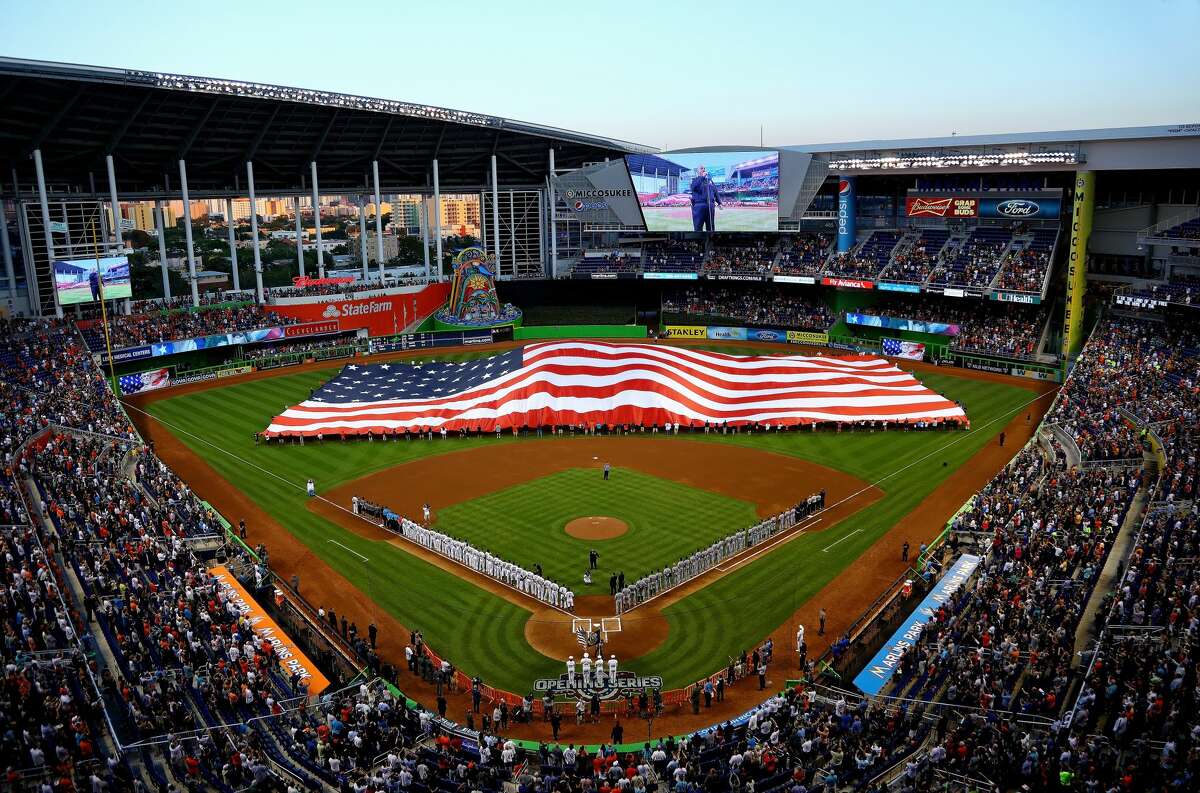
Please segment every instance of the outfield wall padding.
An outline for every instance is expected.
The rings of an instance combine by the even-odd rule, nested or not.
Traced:
[[[522,327],[514,329],[514,340],[578,338],[584,337],[599,338],[646,338],[648,328],[644,325],[557,325],[547,326]]]

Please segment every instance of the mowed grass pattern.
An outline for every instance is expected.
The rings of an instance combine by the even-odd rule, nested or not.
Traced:
[[[541,564],[545,575],[570,587],[577,594],[608,594],[610,574],[623,570],[629,583],[652,570],[659,569],[725,535],[758,522],[755,505],[625,468],[613,468],[610,481],[603,481],[600,469],[570,469],[439,510],[436,516],[436,528],[532,570],[534,563]],[[629,525],[628,533],[612,539],[585,541],[566,534],[564,528],[569,520],[586,516],[618,517]],[[592,547],[600,553],[599,568],[590,587],[582,579]]]
[[[154,402],[150,412],[168,424],[181,440],[327,562],[407,626],[422,629],[432,647],[452,658],[465,671],[512,691],[524,692],[534,678],[560,672],[561,662],[541,655],[526,643],[522,631],[530,613],[387,544],[367,541],[308,511],[302,483],[312,475],[321,491],[375,471],[424,456],[491,443],[538,443],[538,439],[482,438],[439,441],[254,446],[252,436],[286,405],[299,401],[336,373],[336,369],[288,374]],[[659,649],[629,663],[636,672],[661,674],[669,687],[683,685],[718,668],[728,656],[752,645],[783,622],[983,445],[992,441],[1008,419],[1022,411],[1035,395],[1028,389],[930,372],[919,377],[931,388],[963,404],[974,425],[972,432],[788,433],[779,435],[695,436],[706,442],[747,444],[836,468],[881,486],[887,497],[834,527],[790,542],[667,609],[672,635]],[[372,559],[368,565],[329,541],[335,540]],[[861,528],[826,554],[821,549]],[[455,361],[487,353],[440,356]],[[713,347],[728,352],[750,352],[736,347]]]

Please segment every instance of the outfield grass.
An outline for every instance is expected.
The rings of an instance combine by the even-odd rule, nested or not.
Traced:
[[[254,445],[252,436],[286,405],[299,401],[334,374],[334,369],[288,374],[154,402],[149,412],[167,423],[179,438],[329,564],[369,594],[406,626],[422,629],[431,646],[450,657],[464,672],[483,675],[488,683],[523,692],[534,678],[559,673],[561,663],[537,653],[524,640],[523,627],[530,613],[387,544],[368,541],[306,510],[302,483],[312,475],[321,491],[418,457],[493,443],[538,443],[537,438],[474,438],[445,443]],[[794,540],[667,609],[672,637],[655,651],[629,664],[635,671],[662,675],[668,687],[683,685],[719,667],[727,656],[749,647],[779,625],[999,432],[1005,421],[1035,396],[1028,389],[929,372],[919,378],[939,393],[962,402],[976,429],[969,433],[787,433],[776,435],[695,436],[703,442],[745,444],[842,470],[883,488],[886,497],[832,528]],[[333,539],[372,560],[369,566],[328,540]],[[439,356],[443,361],[487,354],[478,352]],[[826,553],[822,549],[844,536],[849,537]],[[742,352],[735,346],[713,346],[725,352]]]
[[[438,510],[436,528],[531,569],[535,563],[541,564],[545,575],[568,586],[579,595],[608,593],[610,573],[622,570],[630,582],[726,535],[759,521],[753,504],[624,468],[613,468],[610,481],[603,482],[597,469],[570,469]],[[608,516],[622,519],[630,526],[626,534],[607,540],[581,540],[566,534],[563,527],[569,520],[585,516]],[[588,552],[592,547],[600,553],[599,568],[591,586],[582,583]]]

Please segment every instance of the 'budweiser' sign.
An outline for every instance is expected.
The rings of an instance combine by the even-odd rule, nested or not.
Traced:
[[[908,197],[906,201],[906,216],[911,217],[918,217],[961,218],[978,216],[978,199],[974,198],[948,197],[944,198]]]
[[[312,278],[305,276],[295,276],[293,279],[293,286],[299,288],[327,285],[337,285],[353,283],[355,279],[350,277]]]

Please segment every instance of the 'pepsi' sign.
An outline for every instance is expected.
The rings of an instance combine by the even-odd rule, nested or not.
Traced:
[[[837,219],[837,252],[847,252],[854,246],[856,235],[856,186],[854,177],[845,177],[839,180]]]

